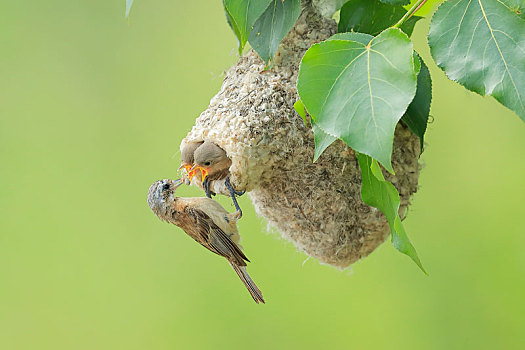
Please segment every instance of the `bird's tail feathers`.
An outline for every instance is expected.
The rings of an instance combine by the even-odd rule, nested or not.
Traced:
[[[261,292],[255,283],[251,278],[247,272],[245,266],[239,266],[232,262],[229,262],[235,271],[250,293],[252,297],[256,303],[265,303]]]

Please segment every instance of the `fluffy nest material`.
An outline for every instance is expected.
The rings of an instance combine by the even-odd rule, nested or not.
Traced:
[[[226,74],[221,90],[211,101],[209,106],[197,119],[195,125],[182,142],[181,148],[188,142],[206,140],[212,141],[224,149],[232,161],[231,170],[231,182],[237,190],[247,190],[257,212],[300,250],[324,263],[343,268],[368,255],[385,240],[389,233],[387,221],[381,212],[363,203],[360,197],[361,177],[354,151],[338,140],[327,149],[316,163],[312,162],[314,151],[313,132],[294,111],[293,104],[298,99],[296,83],[300,61],[306,50],[313,44],[325,40],[336,32],[336,23],[304,8],[303,12],[294,27],[282,42],[271,70],[264,70],[265,65],[253,49],[244,55]],[[411,195],[417,190],[418,173],[419,139],[400,123],[396,128],[392,161],[397,176],[385,175],[399,191],[401,199],[400,214],[404,215]],[[212,185],[214,192],[228,194],[220,184]]]

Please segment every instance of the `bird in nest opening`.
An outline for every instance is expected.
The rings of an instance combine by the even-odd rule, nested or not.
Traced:
[[[210,184],[214,181],[223,181],[226,188],[227,188],[234,205],[241,217],[242,211],[237,201],[236,196],[244,195],[245,191],[238,191],[234,189],[230,182],[230,173],[229,169],[232,163],[223,149],[212,142],[208,141],[203,142],[191,142],[185,145],[181,152],[181,165],[179,169],[185,169],[190,183],[195,177],[197,185],[205,191],[208,198],[215,194],[210,188]]]

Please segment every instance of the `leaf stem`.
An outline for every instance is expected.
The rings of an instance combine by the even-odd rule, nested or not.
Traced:
[[[421,8],[421,6],[428,0],[418,0],[405,14],[394,26],[393,24],[393,28],[398,28],[402,25],[403,25],[405,21],[409,18],[417,11]]]

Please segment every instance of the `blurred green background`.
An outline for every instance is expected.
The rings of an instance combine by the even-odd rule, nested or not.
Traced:
[[[150,211],[145,199],[149,185],[157,179],[177,176],[179,142],[221,84],[222,72],[236,61],[236,42],[226,23],[220,1],[135,1],[129,24],[124,18],[124,0],[61,0],[35,1],[1,1],[0,6],[0,349],[293,349],[525,349],[525,233],[523,222],[525,187],[525,127],[518,117],[494,101],[466,91],[451,81],[430,61],[425,36],[429,20],[419,22],[415,31],[416,46],[430,67],[434,81],[433,123],[429,127],[420,186],[404,224],[431,277],[425,277],[409,259],[395,251],[388,242],[349,271],[339,271],[309,259],[275,233],[268,233],[265,221],[256,216],[246,195],[241,201],[246,214],[239,224],[245,250],[253,262],[248,269],[267,297],[267,305],[256,305],[226,262],[206,251],[177,228],[160,222]],[[184,195],[202,195],[196,188],[185,188]]]

